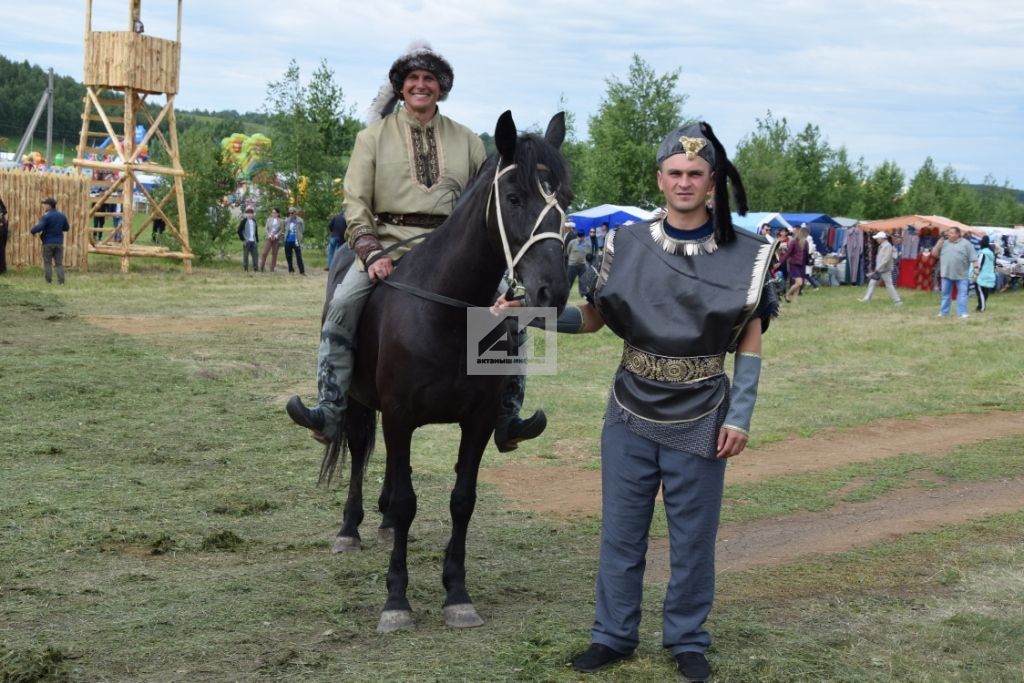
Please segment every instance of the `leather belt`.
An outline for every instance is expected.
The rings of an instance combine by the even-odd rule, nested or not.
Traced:
[[[382,213],[375,216],[379,222],[395,225],[416,227],[428,229],[433,229],[439,227],[447,218],[447,216],[417,213],[399,214]]]
[[[725,354],[708,356],[676,357],[662,356],[646,352],[624,343],[621,365],[624,369],[643,378],[670,383],[691,383],[711,378],[723,374]]]

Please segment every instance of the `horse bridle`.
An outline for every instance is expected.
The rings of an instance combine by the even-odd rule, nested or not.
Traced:
[[[522,297],[522,289],[515,276],[515,267],[529,248],[545,239],[557,239],[561,245],[561,238],[559,234],[548,231],[537,233],[545,217],[553,207],[561,217],[560,226],[564,224],[566,219],[564,211],[558,203],[555,193],[546,191],[538,178],[538,187],[545,200],[545,206],[537,217],[529,238],[513,257],[502,215],[498,180],[517,167],[515,163],[504,168],[496,167],[494,179],[488,197],[486,215],[490,213],[491,201],[495,196],[496,220],[503,247],[509,280],[509,291],[513,293],[510,299]],[[458,308],[476,308],[473,304],[422,289],[418,287],[386,278],[380,282],[386,285],[428,300]],[[430,233],[423,233],[399,242],[374,255],[366,264],[367,268],[375,261],[398,247],[424,238]]]
[[[514,163],[501,169],[500,162],[496,168],[491,190],[488,196],[487,211],[489,215],[491,200],[495,198],[496,219],[505,257],[510,290],[518,297],[520,288],[515,272],[515,268],[528,249],[544,239],[557,239],[561,245],[562,239],[560,233],[547,231],[537,232],[549,211],[553,208],[558,212],[561,218],[559,226],[564,225],[566,218],[565,212],[558,202],[555,192],[547,192],[538,177],[537,182],[538,188],[545,201],[545,206],[538,216],[528,239],[521,246],[515,256],[512,255],[509,241],[502,214],[499,179],[518,167]]]

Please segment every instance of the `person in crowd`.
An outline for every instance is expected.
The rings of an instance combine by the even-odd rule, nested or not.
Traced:
[[[243,271],[248,273],[250,257],[252,262],[252,268],[254,273],[258,272],[258,257],[257,253],[258,235],[258,231],[253,208],[250,207],[244,210],[244,215],[237,228],[238,239],[243,243]]]
[[[93,242],[101,242],[104,236],[105,221],[106,217],[101,214],[107,210],[107,205],[105,204],[100,206],[94,214],[93,219]]]
[[[869,280],[866,294],[858,301],[865,302],[870,301],[879,281],[883,282],[888,289],[890,297],[895,305],[901,305],[902,301],[895,287],[893,275],[894,248],[887,233],[878,230],[873,236],[877,244],[874,270],[867,275]]]
[[[273,207],[265,223],[265,243],[261,255],[259,269],[265,273],[268,254],[270,257],[270,272],[275,272],[277,259],[280,246],[280,241],[283,231],[283,221],[280,215],[280,211],[277,207]]]
[[[586,270],[587,266],[587,257],[593,257],[590,246],[585,239],[583,233],[577,233],[576,238],[568,246],[568,273],[570,290],[578,278],[579,280],[579,291],[581,298],[583,295],[583,284],[582,277]]]
[[[3,201],[2,197],[0,197],[0,275],[5,274],[7,269],[6,254],[6,247],[9,235],[9,221],[7,208]]]
[[[289,207],[288,216],[284,226],[285,234],[285,252],[289,273],[294,273],[293,255],[300,275],[305,276],[304,265],[302,255],[302,242],[304,230],[304,220],[299,216],[297,207]]]
[[[39,234],[42,241],[42,255],[44,267],[44,277],[47,283],[52,283],[52,266],[55,266],[59,284],[65,284],[65,271],[63,263],[64,245],[64,233],[70,231],[70,226],[65,215],[56,208],[57,204],[54,198],[50,197],[42,200],[41,204],[47,207],[43,212],[39,223],[30,230],[31,234]]]
[[[671,652],[684,681],[707,681],[712,674],[705,652],[712,640],[704,625],[714,598],[714,554],[727,459],[741,453],[746,446],[760,373],[761,335],[779,309],[768,271],[776,244],[732,227],[726,179],[740,177],[706,122],[679,128],[666,137],[657,151],[657,180],[668,209],[655,219],[620,228],[608,236],[600,276],[590,302],[565,308],[558,321],[559,331],[575,333],[594,332],[606,325],[625,341],[622,363],[615,376],[605,415],[601,441],[602,526],[594,621],[590,647],[571,661],[577,671],[593,673],[632,656],[639,643],[644,564],[655,500],[661,492],[669,528],[671,574],[664,603],[662,645]],[[732,386],[724,369],[726,353],[736,352]],[[742,212],[746,204],[740,182],[732,186]],[[713,191],[715,211],[709,210],[704,199]],[[519,303],[499,300],[498,309]]]
[[[344,242],[345,234],[347,230],[347,222],[343,211],[335,215],[331,220],[328,227],[330,236],[327,259],[325,270],[329,270],[335,254],[337,250]]]
[[[788,229],[784,227],[779,229],[776,238],[779,244],[778,253],[778,260],[772,274],[772,276],[781,279],[781,288],[784,293],[789,286],[789,267],[787,258],[787,254],[792,243]]]
[[[802,223],[801,228],[808,230],[808,236],[806,242],[809,250],[807,262],[805,268],[805,284],[809,284],[813,290],[819,290],[820,284],[814,274],[814,266],[815,258],[818,253],[817,247],[806,223]],[[802,294],[803,288],[802,286],[798,293]]]
[[[597,231],[596,227],[592,227],[589,231],[590,252],[593,254],[598,254],[600,249],[599,246]]]
[[[786,302],[790,302],[806,282],[806,269],[810,255],[810,249],[808,245],[809,235],[807,228],[802,227],[797,230],[795,239],[790,244],[785,257],[787,261],[791,284],[784,297]]]
[[[969,280],[972,265],[976,259],[974,249],[968,240],[964,239],[958,226],[946,229],[944,236],[938,240],[931,252],[931,257],[939,257],[939,269],[941,293],[940,307],[938,317],[947,317],[950,313],[953,286],[957,287],[957,313],[962,320],[968,317],[967,307]]]
[[[990,246],[990,239],[988,235],[984,235],[980,240],[977,261],[975,265],[975,272],[974,279],[978,301],[976,312],[982,312],[986,311],[988,298],[996,286],[995,263],[995,255]]]

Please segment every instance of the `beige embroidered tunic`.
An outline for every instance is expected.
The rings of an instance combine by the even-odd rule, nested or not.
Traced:
[[[346,237],[350,246],[363,234],[375,234],[384,247],[430,230],[426,228],[385,222],[378,218],[383,214],[398,216],[413,214],[447,216],[460,192],[474,176],[485,159],[484,147],[478,135],[466,127],[438,113],[424,126],[403,108],[399,109],[359,133],[344,182],[345,197],[344,209],[348,226]],[[407,252],[410,247],[405,246],[389,254],[394,260]]]

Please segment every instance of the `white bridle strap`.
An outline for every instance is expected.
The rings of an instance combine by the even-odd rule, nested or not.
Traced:
[[[520,248],[515,256],[512,255],[510,246],[502,215],[499,188],[499,179],[516,168],[516,164],[512,164],[504,168],[496,168],[492,189],[488,199],[488,211],[491,197],[495,198],[496,215],[499,233],[501,238],[509,277],[516,279],[514,271],[515,267],[530,247],[544,239],[555,239],[562,243],[560,233],[547,231],[537,232],[549,211],[553,208],[558,212],[561,218],[559,229],[564,225],[566,219],[564,211],[559,204],[554,193],[548,193],[538,179],[537,183],[541,194],[546,200],[545,206],[538,216],[528,239]]]

